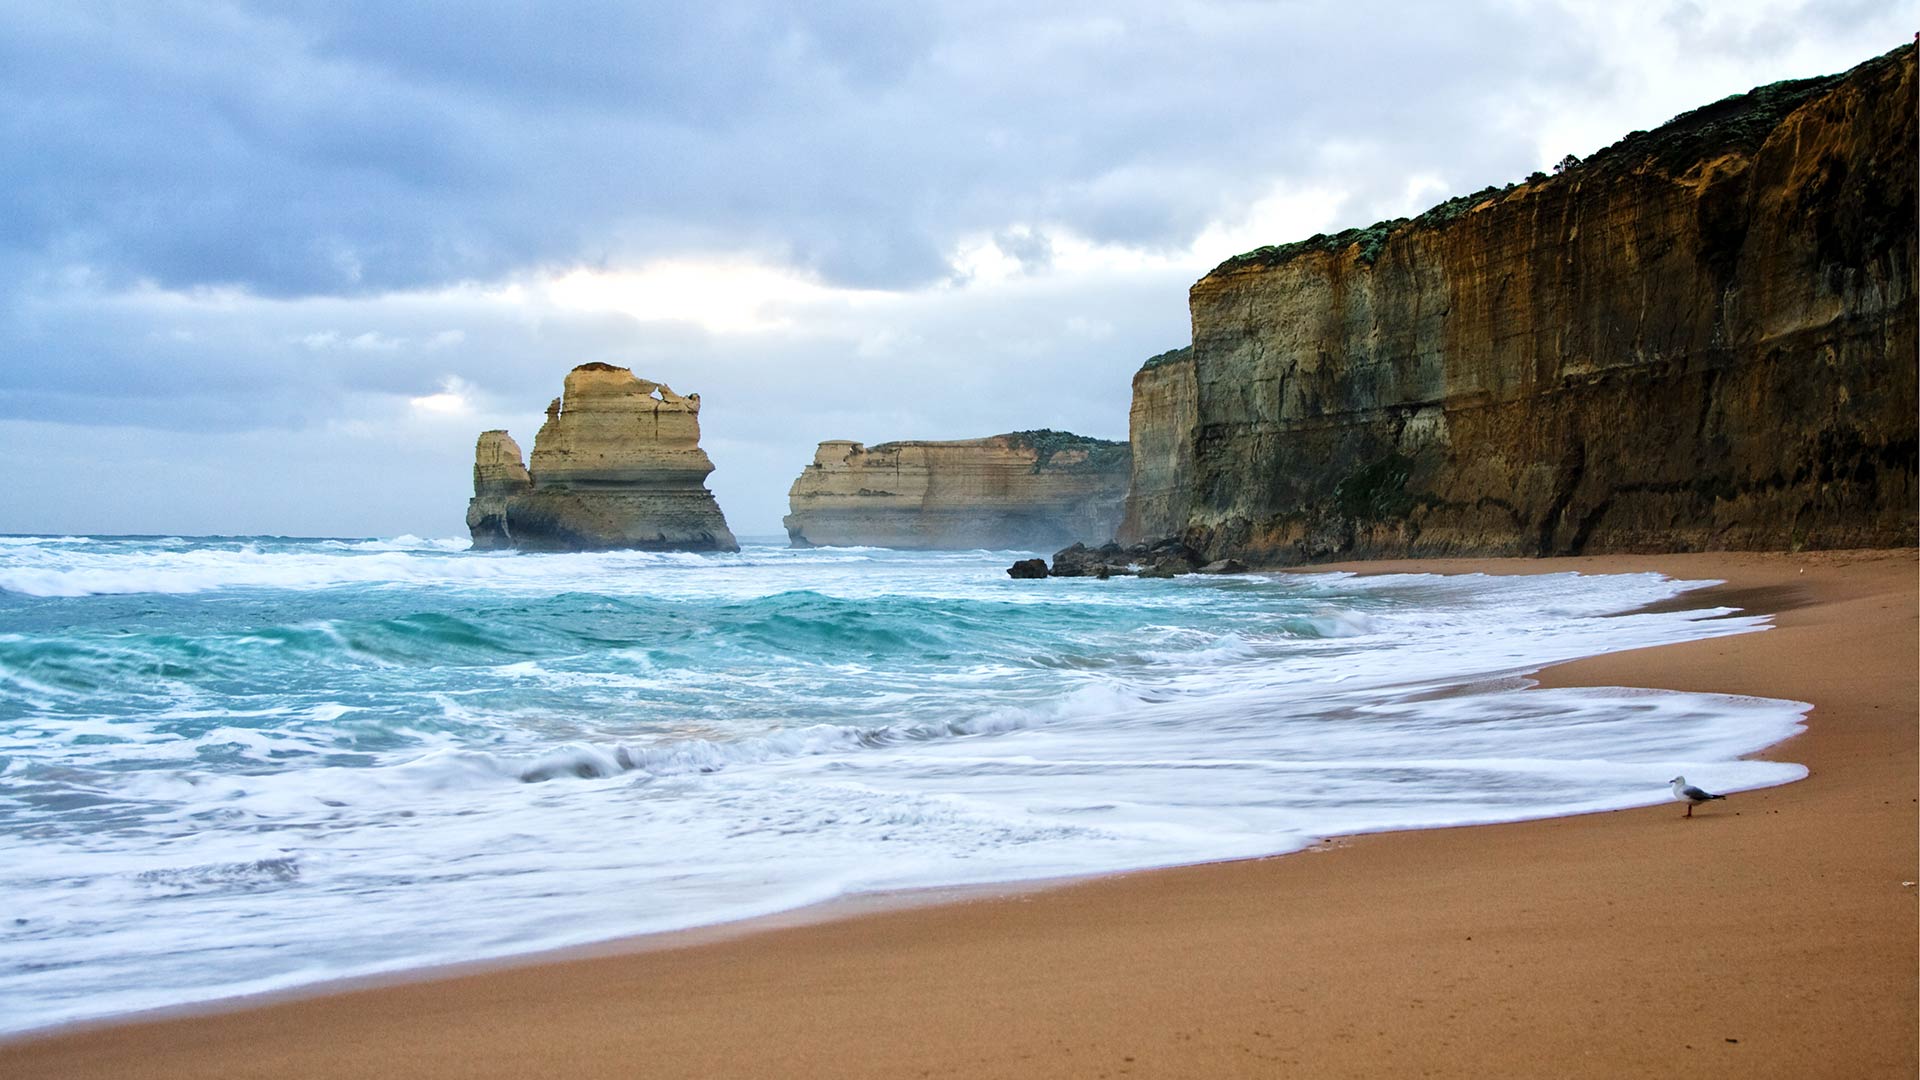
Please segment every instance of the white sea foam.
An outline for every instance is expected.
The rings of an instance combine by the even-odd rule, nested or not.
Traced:
[[[90,542],[88,538],[75,536],[0,536],[0,547],[16,547],[50,545],[64,545],[85,544]]]
[[[471,540],[459,537],[437,538],[424,538],[410,534],[404,534],[392,538],[351,541],[347,540],[328,540],[319,542],[317,546],[328,549],[358,551],[410,551],[463,552],[471,549]]]
[[[177,548],[121,544],[82,551],[46,549],[53,542],[37,538],[0,563],[0,591],[50,598],[152,593],[180,595],[227,589],[282,589],[299,591],[373,585],[539,590],[570,587],[631,592],[646,592],[645,576],[667,571],[708,571],[757,567],[821,567],[872,562],[863,549],[825,549],[804,552],[764,549],[751,553],[620,552],[579,554],[470,553],[466,541],[400,538],[389,541],[325,541],[314,544],[249,542],[211,547]]]
[[[270,541],[16,545],[1,557],[0,711],[0,885],[13,922],[0,925],[0,1030],[379,970],[514,952],[759,914],[862,890],[1068,875],[1282,852],[1334,833],[1501,821],[1657,802],[1676,772],[1730,791],[1798,778],[1801,768],[1743,757],[1798,730],[1803,704],[1650,690],[1530,690],[1524,673],[1569,657],[1764,629],[1765,621],[1727,611],[1633,613],[1688,587],[1653,575],[1497,577],[1282,575],[1229,579],[1009,582],[1003,555],[750,550],[734,556],[468,554],[406,536],[384,546]],[[77,600],[45,617],[49,599],[117,592],[187,599]]]

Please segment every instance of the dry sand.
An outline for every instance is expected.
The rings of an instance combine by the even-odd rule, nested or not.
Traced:
[[[632,949],[151,1022],[73,1029],[0,1046],[0,1077],[563,1077],[1640,1076],[1914,1077],[1916,1070],[1916,691],[1916,557],[1902,553],[1727,554],[1371,564],[1353,569],[1515,572],[1645,570],[1728,581],[1717,596],[1777,616],[1775,631],[1577,661],[1545,672],[1547,685],[1632,685],[1787,697],[1815,703],[1809,732],[1768,752],[1811,768],[1807,781],[1711,803],[1687,821],[1679,804],[1540,822],[1356,837],[1292,856],[1118,876],[1055,888]]]

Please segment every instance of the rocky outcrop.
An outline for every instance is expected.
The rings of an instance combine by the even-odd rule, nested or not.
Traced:
[[[1197,424],[1197,391],[1192,347],[1188,346],[1151,357],[1133,377],[1130,417],[1131,475],[1123,516],[1115,538],[1124,545],[1178,534],[1184,530],[1193,473],[1193,433]]]
[[[1083,543],[1077,543],[1055,553],[1049,574],[1054,577],[1096,577],[1102,579],[1118,576],[1172,577],[1194,572],[1200,565],[1199,555],[1177,539],[1168,538],[1152,544],[1140,543],[1125,545],[1113,541],[1092,549]]]
[[[1135,576],[1143,578],[1169,578],[1194,573],[1220,575],[1245,574],[1248,565],[1236,559],[1222,559],[1202,564],[1199,554],[1174,537],[1151,544],[1139,543],[1125,545],[1113,541],[1092,549],[1083,543],[1076,543],[1055,553],[1051,568],[1043,559],[1018,560],[1007,572],[1012,578],[1095,577],[1103,580],[1118,576]]]
[[[1227,261],[1192,287],[1192,421],[1186,421],[1185,372],[1171,362],[1135,378],[1135,491],[1124,536],[1176,533],[1208,559],[1236,556],[1273,564],[1372,556],[1792,548],[1914,544],[1916,523],[1915,65],[1910,45],[1838,76],[1777,84],[1688,113],[1651,132],[1638,132],[1560,174],[1452,200],[1418,217],[1253,252]]]
[[[617,549],[731,551],[739,548],[704,480],[714,467],[699,445],[699,395],[680,396],[665,385],[636,377],[629,369],[594,362],[576,367],[566,378],[562,397],[553,401],[535,441],[530,470],[520,464],[520,447],[502,430],[483,433],[476,448],[475,493],[466,516],[475,547],[548,551]]]
[[[794,546],[872,546],[921,549],[996,549],[1049,550],[1073,540],[1111,538],[1120,515],[1129,477],[1128,444],[1041,430],[946,442],[894,442],[869,447],[845,439],[820,443],[815,457],[792,485],[786,526]]]

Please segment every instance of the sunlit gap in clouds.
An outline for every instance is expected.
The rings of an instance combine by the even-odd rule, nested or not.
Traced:
[[[441,380],[441,389],[436,393],[409,398],[411,407],[418,412],[449,416],[463,416],[473,413],[472,387],[464,380],[456,376],[447,376]]]
[[[783,417],[802,399],[815,414],[847,407],[834,395],[785,382],[793,373],[837,362],[858,373],[872,394],[859,410],[835,419],[835,430],[958,434],[1032,422],[989,404],[997,380],[1078,369],[1111,357],[1115,372],[1183,341],[1184,287],[1236,252],[1349,224],[1355,196],[1330,185],[1275,184],[1250,201],[1224,202],[1190,241],[1160,248],[1096,241],[1053,220],[1018,220],[960,232],[948,238],[947,276],[933,283],[877,288],[840,285],[771,254],[721,248],[520,270],[497,278],[349,295],[274,296],[232,286],[173,288],[146,281],[120,288],[94,274],[51,280],[19,302],[41,322],[82,343],[95,334],[99,348],[168,393],[135,422],[203,427],[237,418],[283,430],[306,429],[366,440],[412,430],[423,447],[465,443],[446,433],[484,426],[529,427],[559,365],[602,359],[684,379],[694,388],[732,392],[730,417],[758,432],[777,419],[750,412],[753,389],[784,384]],[[937,383],[951,431],[918,411],[916,392]],[[245,354],[246,386],[208,357]],[[1125,395],[1126,379],[1116,374],[1087,394]],[[244,409],[219,404],[243,392],[263,398]],[[718,415],[715,438],[729,437]]]
[[[544,284],[543,291],[556,308],[615,312],[643,321],[689,321],[715,334],[756,333],[795,329],[803,323],[806,311],[855,308],[881,303],[899,294],[883,291],[832,287],[790,269],[737,258],[668,258],[629,269],[575,269]]]
[[[1334,227],[1349,194],[1335,189],[1277,187],[1231,219],[1209,224],[1185,249],[1159,251],[1091,241],[1066,230],[1020,225],[962,236],[948,258],[953,274],[935,285],[912,289],[850,288],[825,282],[801,270],[745,256],[721,254],[664,258],[621,268],[574,268],[542,281],[528,281],[489,292],[489,299],[514,305],[545,304],[564,310],[617,313],[644,322],[683,322],[717,335],[807,333],[868,318],[884,322],[889,311],[913,300],[936,302],[941,294],[1016,287],[1021,280],[1046,280],[1054,284],[1144,273],[1184,272],[1197,277],[1222,259],[1281,237],[1299,237]]]

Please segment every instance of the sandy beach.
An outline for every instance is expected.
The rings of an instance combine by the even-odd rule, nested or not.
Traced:
[[[1649,571],[1728,582],[1687,601],[1775,613],[1772,631],[1581,660],[1542,672],[1544,686],[1621,685],[1758,695],[1813,702],[1808,732],[1767,752],[1810,768],[1807,780],[1711,803],[1687,821],[1679,804],[1547,821],[1342,838],[1296,855],[1134,874],[753,930],[618,943],[585,955],[152,1020],[72,1028],[0,1044],[0,1075],[24,1077],[588,1077],[1649,1076],[1912,1077],[1916,1070],[1917,691],[1915,552],[1738,553],[1360,564],[1352,570],[1509,573]]]

